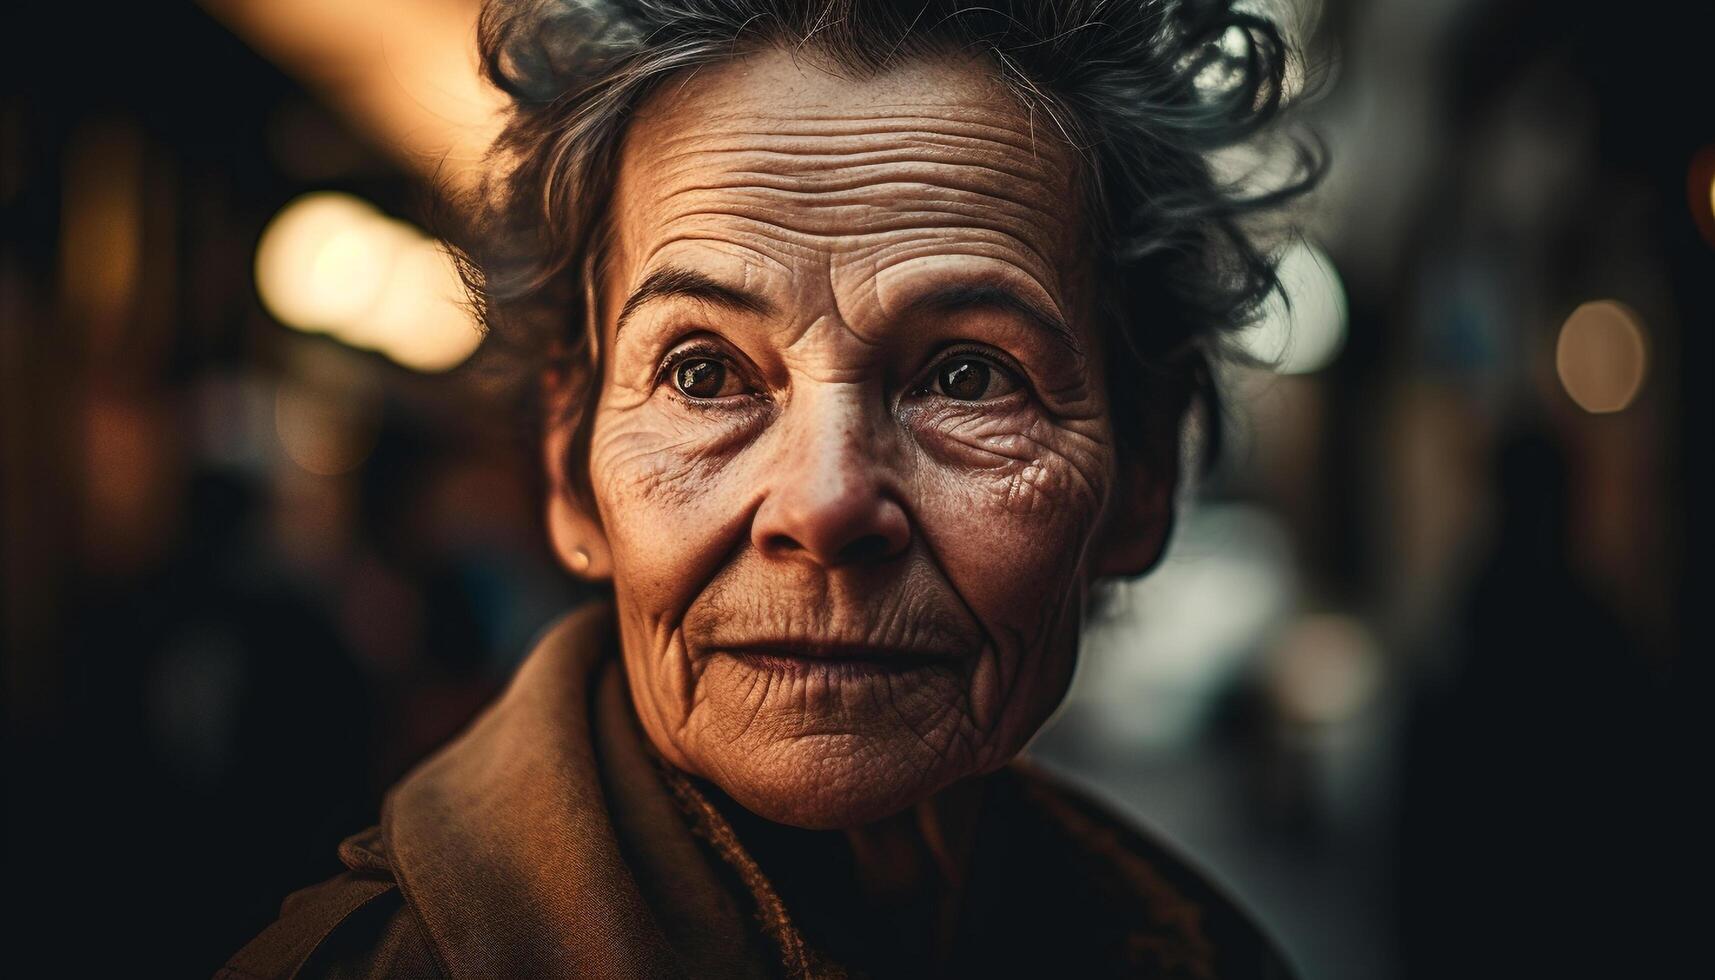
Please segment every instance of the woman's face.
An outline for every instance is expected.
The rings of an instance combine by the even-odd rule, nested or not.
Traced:
[[[598,513],[581,517],[610,561],[625,660],[641,725],[667,760],[714,782],[760,816],[804,827],[854,827],[913,805],[960,778],[994,769],[1015,755],[1061,700],[1073,667],[1097,528],[1112,526],[1118,467],[1093,326],[1087,318],[1074,161],[1040,113],[1033,119],[982,67],[948,60],[910,62],[867,81],[836,77],[799,55],[770,51],[695,72],[662,87],[628,127],[612,211],[612,251],[598,306],[607,365],[587,459]],[[561,525],[581,519],[560,505]]]

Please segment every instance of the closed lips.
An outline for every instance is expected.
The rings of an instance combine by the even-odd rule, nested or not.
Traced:
[[[807,664],[820,662],[868,665],[883,669],[903,670],[938,665],[952,665],[960,659],[956,654],[945,651],[881,647],[863,644],[831,643],[816,641],[769,641],[738,644],[712,644],[711,650],[760,661],[779,661],[783,667],[792,662]]]

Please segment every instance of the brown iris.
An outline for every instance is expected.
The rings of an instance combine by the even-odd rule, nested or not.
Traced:
[[[946,361],[939,369],[937,380],[942,393],[951,398],[963,400],[980,400],[988,390],[991,378],[991,369],[985,362],[972,358],[957,358]]]
[[[692,398],[714,398],[720,394],[725,383],[726,367],[718,361],[708,358],[693,358],[683,362],[674,370],[675,384],[682,393]]]

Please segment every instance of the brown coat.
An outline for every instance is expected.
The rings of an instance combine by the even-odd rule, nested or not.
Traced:
[[[545,636],[503,696],[460,736],[389,791],[379,825],[348,839],[339,848],[347,872],[287,897],[278,920],[229,960],[219,980],[286,977],[828,977],[857,975],[809,940],[710,797],[719,792],[660,763],[636,724],[616,651],[611,604],[580,608]],[[924,975],[1024,975],[1279,979],[1290,975],[1279,955],[1246,918],[1181,861],[1089,800],[1019,761],[985,779],[984,800],[952,958]]]

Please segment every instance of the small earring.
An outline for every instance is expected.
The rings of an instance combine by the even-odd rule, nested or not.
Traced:
[[[584,572],[589,568],[591,560],[590,554],[582,547],[575,547],[570,558],[570,562],[574,572]]]

